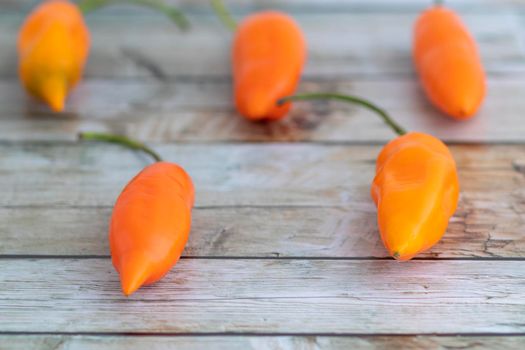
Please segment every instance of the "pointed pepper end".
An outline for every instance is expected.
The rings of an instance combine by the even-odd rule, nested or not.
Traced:
[[[61,112],[64,110],[65,100],[67,93],[67,85],[65,79],[62,77],[49,77],[43,84],[41,90],[41,95],[42,99],[46,102],[53,111],[57,112]]]
[[[141,287],[146,281],[150,276],[151,266],[151,262],[142,256],[136,256],[132,255],[128,257],[124,257],[121,261],[120,272],[120,277],[122,290],[124,295],[129,296]]]

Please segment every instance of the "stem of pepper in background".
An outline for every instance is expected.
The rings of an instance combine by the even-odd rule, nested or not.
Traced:
[[[365,99],[359,97],[336,93],[309,93],[305,94],[299,94],[282,98],[277,101],[278,106],[290,101],[305,100],[325,100],[329,99],[342,101],[360,105],[369,109],[377,113],[390,128],[399,136],[406,134],[406,130],[391,118],[386,111],[373,103]]]
[[[237,29],[237,24],[235,20],[224,4],[221,0],[211,0],[211,5],[213,9],[217,16],[224,25],[227,28],[233,32]]]
[[[138,150],[143,152],[149,155],[157,162],[161,162],[162,158],[154,151],[145,144],[140,142],[121,135],[109,134],[110,133],[87,132],[82,132],[78,134],[79,140],[92,141],[97,141],[118,144],[133,150]]]
[[[170,6],[158,0],[83,0],[78,3],[78,6],[83,13],[88,13],[105,6],[116,4],[125,4],[127,3],[150,8],[163,13],[171,19],[180,29],[185,30],[189,28],[190,24],[185,15],[178,9],[176,7]]]

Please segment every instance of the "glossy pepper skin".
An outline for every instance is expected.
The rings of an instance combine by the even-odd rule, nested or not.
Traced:
[[[399,260],[409,260],[417,254],[431,247],[440,240],[446,230],[449,219],[456,210],[459,194],[459,185],[455,162],[449,150],[439,139],[424,133],[411,132],[397,138],[385,145],[377,158],[376,169],[376,175],[371,186],[371,194],[378,211],[378,225],[383,243],[393,257]]]
[[[285,116],[291,107],[290,102],[280,106],[276,103],[279,98],[293,94],[297,86],[306,58],[306,47],[302,32],[293,19],[283,13],[272,11],[256,13],[248,17],[241,23],[236,31],[233,47],[233,73],[235,104],[239,113],[250,120],[279,119]]]
[[[486,80],[484,71],[475,41],[456,13],[442,6],[435,6],[422,13],[416,22],[413,41],[413,54],[415,65],[425,92],[429,99],[436,107],[449,116],[458,120],[470,119],[478,110],[486,94]]]
[[[89,33],[81,13],[76,5],[65,0],[50,0],[42,3],[27,17],[20,30],[18,40],[19,66],[19,77],[24,88],[33,96],[47,103],[53,111],[63,111],[65,99],[69,91],[80,80],[88,54],[90,43]]]
[[[110,226],[109,237],[112,260],[114,266],[120,275],[122,290],[125,295],[130,295],[141,286],[153,283],[162,278],[179,259],[189,236],[191,221],[191,211],[194,201],[194,189],[191,178],[181,167],[175,164],[166,162],[157,162],[145,168],[131,180],[117,199],[112,215]]]

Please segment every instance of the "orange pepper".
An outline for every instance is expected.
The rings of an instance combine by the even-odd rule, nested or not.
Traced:
[[[152,156],[157,162],[146,167],[128,183],[116,201],[112,214],[109,231],[109,240],[113,266],[120,275],[122,291],[126,295],[130,295],[143,285],[151,284],[162,278],[178,261],[188,239],[191,225],[191,212],[194,202],[194,187],[191,179],[184,169],[176,164],[162,161],[159,155],[142,143],[117,135],[91,132],[79,134],[82,140],[102,141],[120,144],[132,149],[141,150]]]
[[[110,225],[109,238],[113,265],[120,275],[122,289],[125,295],[130,295],[141,286],[153,283],[162,278],[179,259],[189,236],[191,221],[191,210],[194,200],[194,188],[190,177],[181,167],[175,164],[166,162],[157,162],[143,169],[124,189],[118,198],[114,207]]]
[[[447,147],[438,139],[428,134],[412,132],[394,139],[384,146],[377,159],[376,166],[376,175],[371,186],[371,195],[378,209],[378,224],[383,242],[391,255],[398,260],[407,260],[432,246],[440,240],[446,230],[449,219],[456,210],[459,194],[459,185],[455,162]]]
[[[398,260],[408,260],[437,243],[444,234],[450,218],[456,209],[459,196],[459,184],[455,162],[447,146],[438,139],[425,133],[413,132],[407,133],[382,109],[370,102],[358,97],[333,93],[312,93],[291,96],[281,99],[279,103],[294,100],[333,99],[361,105],[377,113],[390,128],[400,136],[386,144],[377,158],[376,167],[376,174],[371,187],[371,195],[378,209],[378,225],[382,240],[389,253]]]
[[[305,40],[300,29],[293,19],[286,15],[275,11],[268,11],[255,14],[248,17],[242,22],[236,31],[233,47],[233,72],[235,103],[239,113],[248,119],[254,120],[271,119],[275,120],[284,117],[291,107],[290,103],[277,106],[276,101],[280,98],[295,92],[306,58]]]
[[[484,98],[486,91],[485,73],[477,50],[476,43],[460,19],[453,11],[442,6],[435,6],[422,13],[416,23],[415,28],[413,48],[413,54],[415,65],[425,92],[432,103],[439,109],[454,119],[463,120],[470,118],[477,112]]]
[[[35,97],[45,102],[55,111],[63,111],[65,99],[70,90],[80,80],[88,54],[90,43],[89,33],[81,13],[76,5],[65,0],[50,0],[44,2],[35,9],[26,19],[20,30],[18,41],[19,63],[19,74],[21,82],[27,91]]]

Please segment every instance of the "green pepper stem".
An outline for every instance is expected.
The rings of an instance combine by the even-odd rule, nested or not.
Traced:
[[[224,4],[221,0],[211,0],[211,5],[213,9],[217,16],[226,28],[227,28],[233,32],[237,29],[237,24],[235,20]]]
[[[189,22],[185,15],[177,8],[166,4],[160,0],[81,0],[78,6],[82,13],[88,13],[105,6],[116,4],[123,4],[127,3],[150,8],[160,12],[169,17],[180,29],[185,30],[189,28]]]
[[[139,141],[133,140],[124,136],[106,133],[90,132],[82,132],[77,135],[80,140],[93,141],[98,141],[111,143],[118,144],[131,149],[141,151],[149,155],[157,162],[162,161],[162,159],[157,153],[147,146]]]
[[[369,101],[359,97],[348,95],[341,94],[337,93],[308,93],[306,94],[299,94],[282,98],[277,101],[277,105],[281,105],[287,102],[297,100],[321,100],[330,99],[342,101],[360,105],[369,109],[373,111],[380,116],[383,120],[394,132],[400,136],[406,134],[406,130],[398,124],[389,116],[387,112],[373,103]]]
[[[444,0],[434,0],[434,6],[443,6],[444,4]]]

